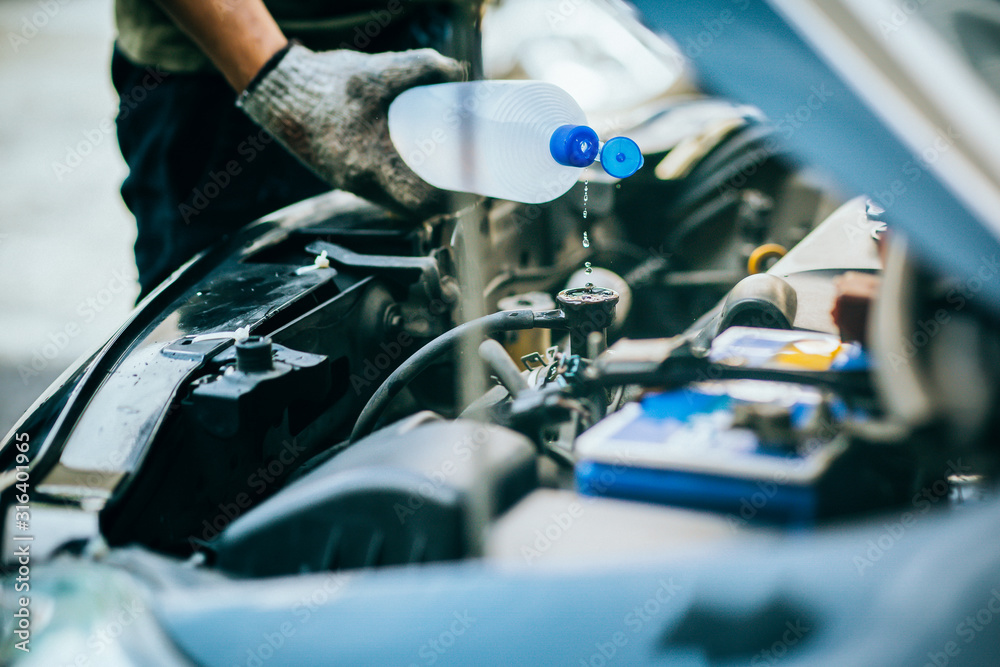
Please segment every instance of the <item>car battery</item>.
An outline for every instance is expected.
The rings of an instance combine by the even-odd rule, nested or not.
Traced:
[[[577,439],[575,473],[578,490],[584,494],[654,502],[724,512],[749,520],[810,524],[824,513],[823,482],[848,449],[846,439],[836,435],[836,420],[846,409],[841,403],[831,402],[818,390],[808,386],[752,380],[700,383],[681,390],[650,394],[602,421]]]
[[[836,335],[819,332],[734,326],[719,334],[712,343],[707,359],[712,362],[748,368],[811,371],[863,371],[868,369],[868,360],[864,350],[859,344],[843,341]]]

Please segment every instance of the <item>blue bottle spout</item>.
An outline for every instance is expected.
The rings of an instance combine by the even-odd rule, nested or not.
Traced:
[[[586,125],[565,125],[558,128],[553,134],[550,140],[550,152],[553,158],[561,165],[575,167],[585,167],[593,163],[597,158],[599,151],[599,140],[595,131]]]
[[[550,153],[559,164],[572,167],[585,167],[599,160],[606,173],[616,178],[625,178],[635,173],[645,162],[638,145],[632,140],[625,137],[614,137],[602,145],[595,131],[586,125],[565,125],[558,128],[553,134],[550,140]]]

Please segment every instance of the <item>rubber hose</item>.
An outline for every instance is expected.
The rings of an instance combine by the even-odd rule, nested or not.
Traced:
[[[462,324],[442,334],[430,342],[404,361],[382,384],[375,392],[364,407],[350,436],[351,443],[370,433],[384,410],[403,388],[423,371],[433,361],[449,349],[464,336],[484,336],[509,331],[530,329],[535,327],[535,318],[532,310],[516,310],[497,312]]]
[[[479,345],[479,355],[497,377],[502,385],[506,388],[511,397],[515,398],[523,391],[529,388],[527,381],[523,376],[508,352],[495,339],[488,338]]]

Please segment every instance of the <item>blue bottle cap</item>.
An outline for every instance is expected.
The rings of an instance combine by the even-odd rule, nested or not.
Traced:
[[[553,134],[550,140],[550,152],[553,158],[561,165],[575,167],[585,167],[593,163],[597,157],[599,150],[599,140],[595,131],[588,126],[580,125],[565,125],[558,128]]]
[[[634,141],[625,137],[614,137],[605,143],[601,152],[601,165],[608,174],[617,178],[625,178],[635,173],[644,164],[644,159],[640,149]]]

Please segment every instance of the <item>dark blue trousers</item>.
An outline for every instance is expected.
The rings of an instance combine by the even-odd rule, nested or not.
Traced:
[[[136,219],[138,229],[135,252],[142,298],[193,255],[260,216],[330,188],[235,106],[235,93],[219,74],[175,74],[133,64],[116,49],[112,61],[112,80],[120,98],[117,125],[118,142],[129,172],[120,190],[125,203]]]

